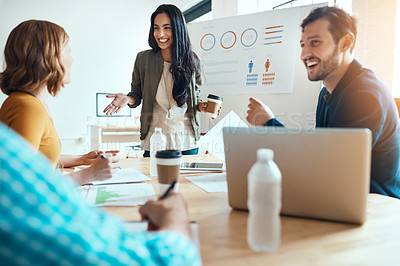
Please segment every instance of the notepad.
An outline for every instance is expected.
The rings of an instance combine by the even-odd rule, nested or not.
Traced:
[[[220,174],[215,174],[199,176],[187,177],[185,178],[194,184],[198,186],[207,192],[211,193],[218,192],[223,192],[227,193],[227,186],[226,175],[227,174],[224,173]]]
[[[94,181],[88,184],[98,185],[111,184],[125,183],[136,182],[150,181],[151,179],[150,178],[134,168],[121,168],[123,169],[119,169],[114,173],[112,178],[106,180],[100,181]],[[74,169],[79,169],[79,166]],[[78,171],[80,170],[75,170]]]

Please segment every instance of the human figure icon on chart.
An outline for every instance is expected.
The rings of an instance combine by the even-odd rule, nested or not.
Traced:
[[[254,64],[251,59],[248,65],[249,69],[249,73],[252,73],[252,69]]]
[[[265,69],[267,73],[270,66],[270,62],[268,58],[267,61],[266,60],[264,67],[265,65]]]

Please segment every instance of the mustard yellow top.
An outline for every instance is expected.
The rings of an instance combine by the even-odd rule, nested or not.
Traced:
[[[44,154],[51,162],[54,166],[58,162],[61,151],[60,141],[51,118],[42,102],[34,96],[26,93],[18,92],[14,92],[5,100],[0,110],[0,121],[15,131],[28,141],[37,150]]]

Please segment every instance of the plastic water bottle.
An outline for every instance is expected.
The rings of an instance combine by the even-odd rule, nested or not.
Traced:
[[[157,171],[156,160],[155,156],[157,151],[161,150],[165,150],[166,146],[166,139],[163,133],[162,134],[162,129],[157,127],[154,132],[150,139],[150,175],[153,176],[157,176]]]
[[[280,233],[281,187],[281,174],[279,169],[273,160],[274,152],[269,149],[258,149],[257,154],[257,162],[253,165],[248,174],[248,205],[249,213],[247,227],[247,240],[250,247],[254,250],[260,252],[266,252],[275,250],[279,247],[280,241]]]

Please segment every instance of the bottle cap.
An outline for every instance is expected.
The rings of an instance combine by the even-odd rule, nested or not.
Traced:
[[[258,149],[257,152],[257,159],[260,160],[273,160],[274,155],[274,151],[270,149]]]
[[[156,127],[155,130],[155,132],[162,132],[162,129],[160,127]]]

